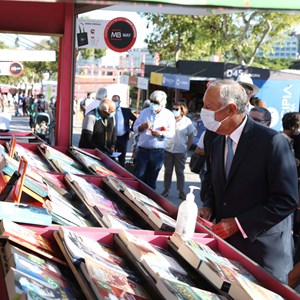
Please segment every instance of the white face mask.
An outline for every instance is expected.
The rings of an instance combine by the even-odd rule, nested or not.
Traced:
[[[216,121],[215,118],[215,113],[220,110],[224,108],[225,107],[223,107],[216,111],[212,111],[204,108],[201,109],[200,115],[204,125],[207,129],[211,131],[216,132],[221,125],[228,117],[227,117],[221,121]]]
[[[159,105],[154,103],[151,103],[150,107],[153,112],[155,112],[159,109]]]

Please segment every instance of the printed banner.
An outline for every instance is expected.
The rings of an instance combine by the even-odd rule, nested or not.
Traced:
[[[81,19],[77,19],[76,22],[75,48],[89,48],[102,49],[106,49],[108,48],[105,42],[104,37],[104,32],[105,28],[109,21],[105,20],[99,20]]]

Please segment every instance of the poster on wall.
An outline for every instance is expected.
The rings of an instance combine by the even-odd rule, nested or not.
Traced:
[[[76,23],[75,48],[82,48],[108,49],[106,48],[108,48],[104,40],[104,32],[105,28],[109,21],[105,20],[78,19],[77,18]]]
[[[256,96],[261,99],[266,103],[266,108],[271,112],[272,120],[270,127],[276,130],[282,130],[282,118],[284,114],[288,112],[299,111],[299,101],[300,97],[299,80],[269,80],[263,83],[263,87],[260,91]]]

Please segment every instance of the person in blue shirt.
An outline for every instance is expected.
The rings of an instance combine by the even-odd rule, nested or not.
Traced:
[[[167,96],[165,92],[156,89],[150,96],[150,107],[142,110],[133,127],[135,133],[140,135],[137,145],[136,164],[135,176],[155,190],[157,178],[163,164],[166,145],[166,139],[172,138],[175,134],[175,119],[173,113],[169,110],[165,108],[167,101]]]

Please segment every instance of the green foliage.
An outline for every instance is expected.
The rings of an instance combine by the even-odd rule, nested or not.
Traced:
[[[24,62],[24,74],[21,75],[20,80],[23,77],[27,77],[26,81],[31,83],[36,82],[42,82],[44,74],[47,73],[49,74],[49,80],[57,80],[58,66],[58,58],[59,42],[59,38],[52,37],[48,40],[44,40],[34,47],[34,50],[54,50],[56,53],[56,61],[52,62],[46,62],[42,61],[36,62]]]
[[[246,12],[227,14],[222,14],[206,16],[193,16],[169,15],[142,13],[141,15],[148,21],[148,26],[153,26],[153,32],[149,34],[145,40],[151,53],[158,52],[161,60],[168,64],[174,64],[178,59],[201,60],[207,60],[213,55],[220,54],[222,61],[229,62],[235,62],[244,65],[251,65],[256,58],[258,48],[261,48],[266,56],[270,53],[272,44],[277,41],[283,40],[293,29],[293,26],[300,23],[300,15],[287,13],[259,11],[250,11]]]
[[[254,63],[252,65],[253,67],[266,68],[273,70],[279,70],[290,69],[294,61],[293,59],[289,59],[281,58],[276,59],[272,58],[273,59],[265,58],[256,58]]]
[[[81,59],[86,60],[92,58],[95,60],[96,60],[106,55],[106,49],[100,49],[86,48],[82,48],[84,49],[79,49],[78,53],[79,51],[81,58]]]

